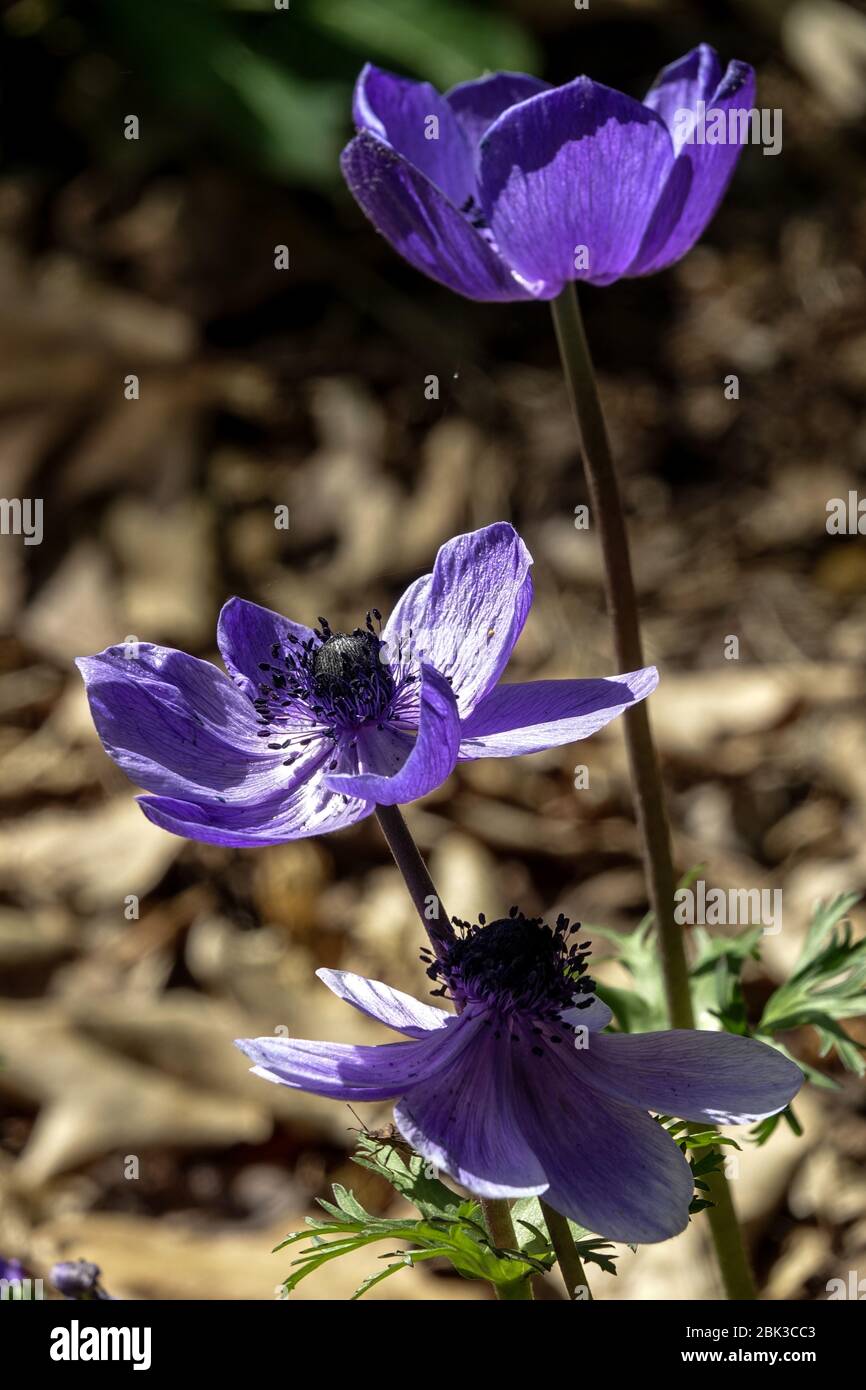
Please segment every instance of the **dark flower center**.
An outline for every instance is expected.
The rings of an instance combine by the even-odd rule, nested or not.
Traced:
[[[434,993],[450,996],[459,1007],[476,1002],[490,1008],[504,1019],[515,1014],[536,1022],[557,1022],[563,1009],[588,1006],[596,984],[586,973],[589,942],[579,945],[571,939],[580,929],[561,914],[552,928],[540,918],[526,918],[513,906],[509,917],[487,924],[482,914],[477,925],[453,919],[460,934],[448,947],[443,959],[431,959],[426,973],[440,985]]]
[[[311,668],[313,689],[324,697],[343,694],[357,682],[370,684],[383,676],[388,695],[393,692],[393,681],[387,668],[380,660],[381,642],[374,633],[357,629],[352,634],[334,633],[314,651]]]
[[[321,617],[312,637],[305,642],[289,633],[286,646],[276,643],[270,649],[271,660],[258,662],[261,679],[253,702],[262,726],[259,737],[275,740],[266,744],[269,749],[279,750],[308,745],[316,735],[334,741],[353,736],[366,725],[373,724],[381,728],[386,720],[398,724],[416,699],[417,676],[404,666],[402,646],[386,661],[385,646],[374,627],[373,620],[382,621],[378,609],[367,614],[366,627],[348,633],[332,631],[328,621]],[[284,760],[288,765],[296,760],[301,749],[296,749]]]

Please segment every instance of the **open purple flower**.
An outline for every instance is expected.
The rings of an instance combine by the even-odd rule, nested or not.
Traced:
[[[80,1259],[54,1263],[50,1273],[52,1285],[68,1300],[88,1301],[115,1301],[112,1296],[105,1291],[101,1284],[101,1269],[94,1263]]]
[[[340,971],[317,972],[333,993],[411,1040],[382,1046],[361,1046],[269,1037],[237,1041],[260,1077],[307,1092],[353,1102],[396,1098],[395,1124],[416,1151],[479,1197],[504,1198],[541,1194],[558,1211],[605,1238],[631,1243],[663,1241],[685,1228],[693,1187],[691,1171],[677,1144],[648,1111],[715,1124],[750,1123],[783,1109],[803,1083],[800,1069],[774,1049],[758,1041],[725,1033],[679,1030],[635,1035],[602,1033],[612,1016],[585,973],[587,945],[569,944],[574,930],[562,916],[552,929],[538,919],[527,920],[514,908],[510,917],[485,925],[459,924],[460,936],[427,970],[462,1012],[454,1016],[380,983]]]
[[[24,1268],[20,1261],[14,1258],[7,1259],[0,1254],[0,1282],[14,1283],[22,1283],[26,1277]]]
[[[741,151],[739,123],[730,137],[729,113],[750,111],[755,96],[754,70],[736,60],[723,73],[716,51],[703,44],[661,71],[643,103],[582,76],[559,88],[524,74],[501,72],[457,86],[443,96],[427,83],[414,82],[367,64],[357,81],[353,111],[358,133],[342,154],[342,168],[351,192],[374,225],[413,266],[468,298],[487,301],[554,298],[571,279],[599,285],[660,270],[682,257],[696,242],[718,207]],[[723,144],[694,138],[702,110],[726,136]]]
[[[79,660],[97,730],[108,753],[133,781],[155,794],[138,799],[149,820],[170,831],[192,839],[242,847],[269,844],[340,829],[370,814],[376,806],[409,802],[430,792],[448,777],[459,760],[520,755],[568,743],[590,735],[656,688],[658,674],[653,667],[609,678],[498,684],[532,603],[531,555],[511,525],[498,523],[449,541],[439,550],[432,573],[415,581],[401,597],[380,636],[369,613],[365,628],[335,633],[324,618],[312,629],[244,600],[232,598],[221,611],[217,637],[230,679],[213,665],[172,649],[134,642]]]

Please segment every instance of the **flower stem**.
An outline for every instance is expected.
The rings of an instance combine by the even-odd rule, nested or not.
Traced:
[[[709,1192],[708,1196],[713,1205],[706,1209],[717,1259],[728,1299],[755,1300],[756,1294],[753,1276],[739,1226],[728,1181],[723,1171],[715,1170],[706,1176]]]
[[[517,1249],[517,1239],[511,1215],[509,1200],[482,1198],[481,1205],[488,1233],[493,1244],[500,1249]],[[497,1298],[503,1300],[532,1300],[534,1296],[530,1278],[528,1277],[513,1284],[495,1286]]]
[[[455,934],[442,900],[399,808],[395,806],[377,805],[376,815],[384,836],[437,956],[442,958]],[[500,1248],[516,1249],[516,1240],[508,1201],[504,1199],[482,1199],[481,1203],[488,1231],[494,1244]],[[497,1297],[512,1299],[531,1299],[533,1295],[529,1278],[503,1291],[497,1286]]]
[[[442,958],[448,945],[454,938],[454,932],[446,910],[425,863],[410,833],[400,809],[396,806],[376,805],[376,815],[395,862],[403,877],[413,902],[437,956]]]
[[[581,440],[585,474],[602,549],[606,596],[613,626],[617,668],[625,673],[644,666],[631,562],[621,496],[574,284],[570,282],[552,305],[554,323],[569,393]],[[629,707],[624,714],[625,733],[652,904],[658,931],[669,1014],[672,1027],[694,1027],[682,934],[674,918],[675,881],[660,770],[650,729],[647,701]]]
[[[636,670],[644,664],[636,597],[621,495],[574,283],[569,283],[551,306],[562,365],[581,442],[586,480],[602,550],[606,598],[613,628],[616,657],[620,671]],[[694,1028],[684,939],[674,916],[675,879],[661,774],[651,731],[646,701],[631,706],[624,714],[624,729],[632,776],[633,791],[659,945],[670,1024],[675,1028]],[[729,1298],[755,1298],[755,1291],[725,1176],[720,1173],[712,1184],[715,1206],[708,1209],[717,1257]]]
[[[540,1203],[545,1222],[567,1290],[569,1299],[573,1301],[592,1301],[592,1296],[580,1258],[567,1219],[541,1199]],[[586,1298],[578,1300],[577,1290],[585,1290]]]

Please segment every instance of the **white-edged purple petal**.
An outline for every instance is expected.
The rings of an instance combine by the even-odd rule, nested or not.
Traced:
[[[531,1036],[518,1046],[518,1125],[540,1161],[550,1184],[544,1199],[559,1212],[606,1239],[631,1243],[654,1243],[673,1237],[686,1227],[693,1185],[691,1169],[671,1136],[644,1111],[621,1103],[582,1084],[559,1048],[544,1045],[539,1056],[530,1049]],[[594,1035],[590,1050],[601,1035]]]
[[[194,840],[234,847],[253,847],[329,833],[352,825],[372,812],[372,803],[331,792],[323,784],[321,768],[331,752],[326,746],[311,750],[309,758],[283,771],[292,777],[281,795],[248,803],[196,803],[168,797],[150,796],[137,798],[146,818],[167,831]]]
[[[501,676],[525,622],[532,601],[531,554],[511,524],[500,522],[452,539],[439,549],[432,573],[414,582],[398,601],[381,635],[389,651],[398,652],[401,647],[432,664],[443,676],[450,678],[461,718],[465,719]]]
[[[470,148],[474,151],[484,133],[497,118],[511,107],[550,88],[550,83],[526,74],[505,71],[494,73],[456,85],[445,94],[445,99],[456,115]]]
[[[661,74],[657,84],[647,96],[645,104],[658,110],[670,127],[675,152],[677,156],[642,243],[627,273],[631,275],[649,274],[668,266],[686,254],[700,237],[722,200],[748,136],[748,113],[755,101],[755,75],[750,65],[734,60],[716,86],[709,86],[718,72],[718,61],[713,51],[704,45]],[[727,135],[731,135],[731,120],[737,120],[735,139],[713,144],[688,136],[696,133],[697,101],[705,101],[704,133],[709,133],[714,121],[723,121]]]
[[[467,760],[485,757],[506,757],[527,754],[573,742],[590,736],[654,690],[658,682],[657,669],[651,667],[609,678],[543,681],[498,685],[480,702],[463,724],[459,759]]]
[[[752,1124],[785,1108],[804,1083],[801,1068],[772,1047],[757,1040],[727,1033],[683,1029],[639,1034],[606,1034],[593,1037],[586,1050],[573,1052],[572,1063],[576,1072],[591,1088],[624,1103],[686,1120],[707,1121],[714,1124]]]
[[[383,140],[415,168],[420,170],[458,209],[477,194],[472,155],[461,124],[448,101],[430,84],[401,77],[368,63],[362,70],[356,84],[353,101],[353,115],[357,127]]]
[[[429,1033],[422,1040],[382,1045],[354,1045],[271,1037],[235,1040],[235,1045],[251,1059],[255,1075],[285,1086],[336,1099],[369,1101],[394,1098],[415,1085],[434,1079],[443,1068],[450,1068],[471,1043],[480,1026],[479,1019],[454,1016],[449,1027]]]
[[[271,796],[291,780],[281,761],[286,754],[267,749],[257,736],[258,728],[251,703],[216,666],[173,649],[137,642],[131,646],[112,647],[92,657],[78,659],[77,664],[84,679],[93,720],[106,751],[133,782],[155,793],[216,803],[226,796],[241,801]]]
[[[417,735],[412,741],[406,736],[405,747],[386,730],[370,727],[358,733],[355,750],[360,770],[356,773],[325,773],[325,785],[333,791],[383,805],[393,805],[410,802],[426,795],[444,782],[455,768],[460,740],[460,725],[455,697],[447,680],[429,665],[421,664],[420,718]]]
[[[480,1032],[471,1045],[435,1076],[407,1091],[395,1107],[394,1116],[398,1129],[418,1153],[478,1196],[498,1199],[545,1193],[548,1183],[545,1171],[516,1123],[511,1060],[508,1039],[496,1038],[493,1025],[481,1016],[475,1020]]]
[[[442,1029],[454,1015],[416,999],[379,981],[370,979],[346,971],[320,968],[315,973],[333,993],[366,1015],[394,1030],[414,1038],[422,1038],[431,1032]]]
[[[296,623],[269,609],[234,596],[223,605],[218,620],[217,641],[224,663],[235,684],[251,699],[256,699],[263,676],[259,664],[275,662],[271,649],[276,645],[283,651],[290,651],[293,643],[302,644],[314,639],[314,633],[309,627]]]
[[[525,280],[558,283],[578,279],[606,285],[626,272],[636,256],[674,160],[671,137],[661,117],[642,103],[582,76],[570,83],[535,96],[504,113],[486,132],[479,147],[479,177],[482,205],[499,252]]]
[[[349,188],[364,213],[395,250],[414,267],[446,287],[473,300],[497,302],[547,298],[557,295],[562,284],[529,288],[519,280],[477,227],[419,170],[377,136],[364,130],[347,145],[341,156],[341,167]]]

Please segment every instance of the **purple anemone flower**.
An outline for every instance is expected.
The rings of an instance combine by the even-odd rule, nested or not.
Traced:
[[[682,1030],[633,1035],[603,1033],[612,1016],[585,973],[587,948],[569,941],[576,930],[561,916],[553,929],[512,909],[510,917],[485,925],[464,924],[443,958],[430,962],[428,972],[461,1012],[452,1015],[376,981],[329,969],[316,972],[327,986],[348,1003],[410,1039],[393,1045],[361,1046],[269,1037],[236,1041],[262,1078],[319,1095],[352,1102],[397,1098],[394,1117],[399,1130],[416,1151],[479,1197],[504,1198],[541,1194],[558,1211],[605,1238],[631,1243],[657,1242],[674,1236],[686,1226],[694,1186],[691,1170],[676,1142],[648,1111],[714,1124],[746,1124],[782,1110],[802,1085],[801,1069],[767,1044],[732,1034]]]
[[[50,1278],[54,1287],[67,1299],[85,1301],[117,1301],[105,1291],[100,1282],[102,1270],[94,1263],[80,1259],[55,1263],[50,1271]]]
[[[570,279],[604,285],[625,276],[645,275],[670,265],[692,248],[717,209],[737,162],[756,90],[750,65],[734,60],[723,73],[716,51],[702,44],[661,71],[643,103],[582,76],[558,88],[525,74],[501,72],[459,85],[442,96],[434,88],[367,65],[358,78],[352,110],[358,133],[342,154],[342,169],[352,194],[373,224],[405,259],[427,275],[471,299],[490,301],[556,297]]]
[[[0,1255],[0,1281],[15,1282],[23,1282],[26,1277],[26,1273],[22,1264],[19,1260],[14,1258],[8,1259]]]
[[[498,684],[532,602],[531,555],[510,524],[497,523],[443,544],[431,573],[415,581],[402,596],[380,634],[368,613],[366,627],[338,633],[321,617],[317,629],[304,626],[236,597],[221,609],[217,638],[229,677],[213,665],[176,650],[132,641],[79,661],[96,727],[107,752],[132,780],[154,794],[138,798],[147,817],[162,828],[192,839],[239,847],[270,844],[340,829],[369,815],[376,806],[409,802],[430,792],[448,777],[458,761],[530,753],[587,737],[655,689],[655,667],[606,678]]]

